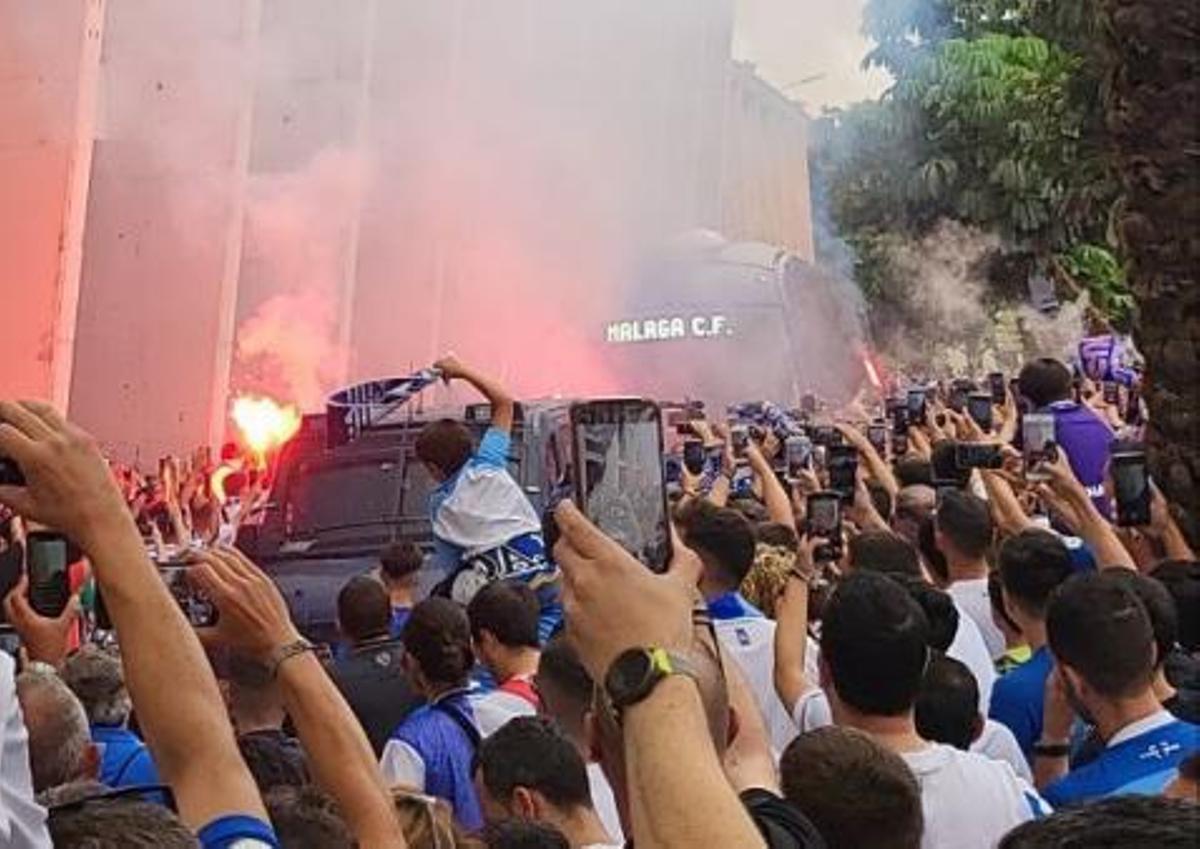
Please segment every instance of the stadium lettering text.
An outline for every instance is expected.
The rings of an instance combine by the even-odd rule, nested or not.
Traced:
[[[667,341],[688,338],[713,338],[733,335],[732,327],[725,315],[711,315],[713,316],[663,317],[612,322],[606,326],[606,342],[616,344]]]

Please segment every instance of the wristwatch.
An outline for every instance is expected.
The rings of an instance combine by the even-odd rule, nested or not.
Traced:
[[[604,688],[619,718],[624,709],[636,704],[649,696],[661,681],[674,674],[683,674],[696,678],[689,663],[678,655],[661,648],[630,648],[618,656],[610,666],[604,681]]]

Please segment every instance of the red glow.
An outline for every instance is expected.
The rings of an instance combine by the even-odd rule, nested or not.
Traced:
[[[877,392],[882,391],[884,384],[879,372],[878,367],[869,351],[863,348],[860,355],[868,379],[873,387]]]
[[[301,424],[301,414],[293,404],[282,404],[264,396],[243,395],[234,399],[232,407],[232,417],[244,445],[260,459],[283,445],[297,433]]]

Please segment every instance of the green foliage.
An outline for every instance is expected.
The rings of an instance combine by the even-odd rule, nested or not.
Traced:
[[[1076,282],[1086,289],[1093,305],[1103,313],[1121,330],[1127,330],[1131,324],[1134,302],[1124,269],[1113,252],[1102,246],[1091,244],[1078,244],[1066,252],[1057,255],[1056,260],[1062,269]]]
[[[883,235],[919,239],[939,220],[950,219],[1002,237],[1008,251],[1045,259],[1055,254],[1081,261],[1076,246],[1096,247],[1107,241],[1109,214],[1119,191],[1112,174],[1100,111],[1098,49],[1093,0],[867,0],[862,29],[876,44],[863,63],[885,67],[896,81],[883,98],[827,113],[817,122],[811,166],[817,200],[827,205],[835,232],[858,250],[857,275],[869,299],[888,287],[878,245]],[[1104,283],[1092,299],[1119,321],[1127,307],[1119,290]],[[1106,279],[1094,261],[1088,261],[1082,279]]]

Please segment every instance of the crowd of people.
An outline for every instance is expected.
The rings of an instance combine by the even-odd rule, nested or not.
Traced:
[[[21,476],[0,487],[0,559],[23,563],[22,536],[48,527],[70,539],[102,597],[107,621],[96,640],[74,596],[52,610],[21,567],[3,604],[14,652],[0,654],[0,847],[110,847],[486,849],[760,849],[1039,849],[1051,846],[1193,847],[1200,831],[1200,564],[1161,492],[1148,490],[1145,517],[1128,513],[1128,493],[1111,487],[1114,463],[1147,426],[1133,377],[1084,372],[1047,358],[1028,363],[1015,378],[907,387],[904,396],[786,412],[759,402],[707,419],[694,407],[670,427],[672,561],[655,573],[567,500],[552,509],[557,542],[547,545],[542,519],[507,469],[515,404],[502,385],[451,357],[436,365],[445,378],[474,385],[490,402],[492,424],[478,445],[461,422],[428,425],[415,449],[437,483],[429,502],[435,561],[452,577],[427,598],[417,591],[431,556],[413,541],[387,546],[374,568],[341,586],[335,603],[343,644],[330,654],[303,637],[273,580],[229,543],[242,505],[227,510],[207,460],[165,465],[153,483],[108,465],[93,440],[45,403],[0,401],[0,453]],[[153,560],[170,545],[217,614],[200,627],[186,617]],[[1031,450],[1025,419],[1050,421],[1052,436]],[[247,491],[240,504],[255,503],[254,477],[231,465]]]

